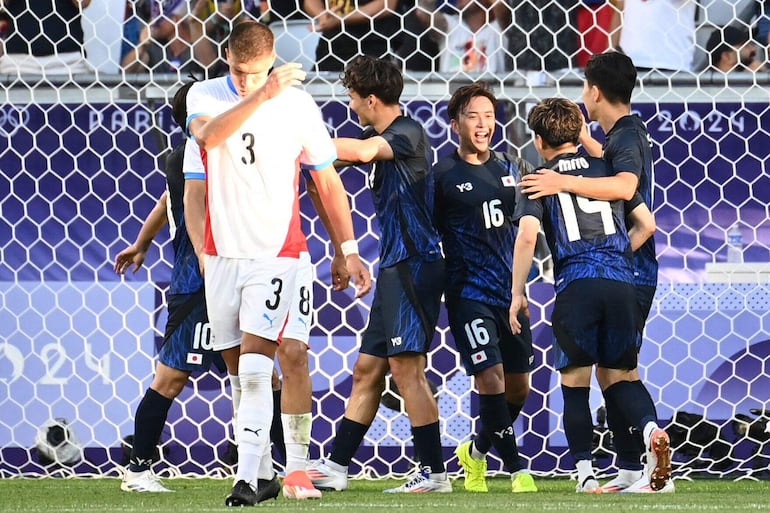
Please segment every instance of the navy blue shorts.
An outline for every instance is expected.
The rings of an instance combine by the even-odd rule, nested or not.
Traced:
[[[552,316],[553,329],[556,340],[554,346],[554,365],[557,371],[569,366],[589,366],[595,364],[601,367],[620,369],[633,369],[637,367],[638,353],[636,344],[638,332],[637,325],[639,310],[636,298],[635,287],[631,284],[607,279],[590,278],[575,280],[557,295]]]
[[[643,337],[643,333],[653,302],[656,291],[656,286],[648,286],[638,285],[635,287],[638,310],[638,316],[637,320],[638,326],[637,349],[641,348]]]
[[[212,350],[212,343],[211,332],[208,321],[204,289],[194,294],[183,294],[169,295],[167,299],[168,307],[168,320],[162,346],[159,351],[159,361],[169,367],[188,372],[208,370],[213,362],[219,370],[223,370],[224,366],[220,354]]]
[[[427,353],[435,332],[445,280],[444,259],[427,262],[418,256],[410,258],[390,267],[380,268],[367,328],[363,333],[360,352],[384,358],[406,352]]]
[[[501,363],[505,373],[526,373],[531,371],[534,359],[529,319],[521,313],[518,318],[522,326],[522,332],[517,335],[512,333],[509,320],[509,309],[490,305],[473,300],[455,297],[446,300],[450,328],[456,348],[460,354],[467,374],[474,375],[485,369]]]

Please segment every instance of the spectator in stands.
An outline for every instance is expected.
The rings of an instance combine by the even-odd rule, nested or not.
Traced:
[[[394,40],[395,45],[394,52],[399,61],[403,63],[403,68],[414,71],[438,71],[437,59],[439,52],[438,38],[430,25],[426,25],[420,17],[420,12],[432,13],[436,7],[436,0],[400,0],[398,14],[402,18],[403,30]]]
[[[151,24],[142,30],[138,46],[123,59],[125,72],[180,73],[186,75],[191,72],[201,74],[216,63],[217,58],[216,47],[204,38],[194,36],[195,29],[190,27],[197,24],[197,35],[201,32],[200,21],[190,16],[187,0],[153,0]]]
[[[695,47],[695,20],[696,4],[695,0],[618,0],[618,8],[622,11],[619,44],[621,50],[632,59],[637,69],[646,70],[653,69],[675,71],[692,71]]]
[[[552,71],[573,67],[573,57],[577,53],[579,37],[576,28],[576,16],[579,0],[561,0],[557,2],[550,0],[529,0],[525,2],[516,2],[508,0],[513,7],[513,22],[508,30],[509,50],[514,62],[514,69],[523,70]]]
[[[227,64],[224,52],[224,43],[227,39],[234,24],[243,19],[257,20],[259,16],[258,2],[254,0],[187,0],[193,5],[191,12],[192,16],[187,20],[190,28],[190,38],[194,45],[193,55],[207,63],[212,58],[212,63],[208,65],[208,76],[217,76],[227,71]]]
[[[706,46],[710,61],[710,69],[726,73],[736,71],[761,71],[765,68],[757,58],[757,46],[751,39],[748,30],[735,26],[726,26],[711,33]]]
[[[121,48],[121,68],[124,68],[136,60],[135,53],[136,48],[143,39],[143,32],[148,31],[151,18],[151,5],[150,0],[126,0],[125,13],[123,27],[123,36]]]
[[[359,0],[355,2],[348,0],[303,0],[306,13],[314,19],[315,30],[322,33],[316,52],[316,63],[318,71],[343,71],[346,63],[361,54],[383,59],[391,54],[391,39],[401,30],[401,19],[396,15],[399,0]]]
[[[3,0],[2,5],[10,23],[5,42],[5,53],[0,59],[0,74],[70,75],[94,72],[86,60],[83,46],[84,38],[82,23],[82,11],[90,5],[91,0],[37,0],[33,2],[25,0]]]
[[[603,53],[609,49],[618,46],[618,39],[619,33],[617,29],[620,23],[620,13],[616,6],[617,0],[583,0],[577,9],[576,24],[579,37],[579,48],[576,60],[576,65],[581,68],[585,67],[591,55]]]
[[[444,73],[481,73],[486,72],[499,73],[505,71],[506,40],[503,30],[511,24],[512,12],[505,0],[457,0],[453,9],[455,13],[451,14],[439,10],[422,8],[415,11],[417,17],[425,27],[433,27],[434,37],[441,38],[439,54],[440,65],[438,70]]]

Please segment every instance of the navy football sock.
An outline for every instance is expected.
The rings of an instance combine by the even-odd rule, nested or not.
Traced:
[[[134,439],[129,468],[133,472],[148,470],[151,466],[154,453],[167,418],[168,412],[174,401],[163,396],[149,387],[136,410],[135,418]]]
[[[333,444],[332,451],[329,458],[332,461],[344,467],[348,467],[355,453],[359,447],[365,435],[368,430],[369,426],[353,421],[344,416],[338,428]]]
[[[563,416],[564,428],[570,452],[575,461],[592,459],[593,424],[589,404],[590,387],[570,387],[561,385],[564,401],[564,412]]]

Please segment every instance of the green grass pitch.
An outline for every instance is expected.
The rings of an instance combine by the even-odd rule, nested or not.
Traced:
[[[271,511],[314,511],[346,513],[405,512],[467,513],[480,512],[560,512],[605,511],[615,513],[643,511],[702,512],[716,511],[727,512],[767,511],[770,500],[770,486],[767,482],[719,480],[677,480],[675,494],[624,495],[620,494],[586,495],[574,493],[575,482],[563,479],[537,479],[540,492],[531,494],[511,494],[508,478],[489,479],[490,493],[472,494],[464,491],[461,479],[454,482],[454,494],[385,495],[381,490],[401,483],[396,481],[352,481],[350,490],[343,492],[326,492],[320,501],[291,501],[281,498],[260,504],[258,508]],[[83,513],[99,512],[142,513],[195,513],[233,511],[224,506],[224,497],[229,491],[232,481],[200,478],[163,480],[176,493],[160,494],[141,494],[120,492],[118,479],[53,479],[10,479],[0,479],[0,512]]]

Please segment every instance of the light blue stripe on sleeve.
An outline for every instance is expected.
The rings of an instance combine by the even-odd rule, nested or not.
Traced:
[[[206,176],[205,172],[185,172],[184,175],[185,180],[205,180]]]
[[[302,163],[302,167],[312,170],[318,170],[326,167],[332,164],[336,159],[336,154],[327,160],[321,163],[315,164]]]

